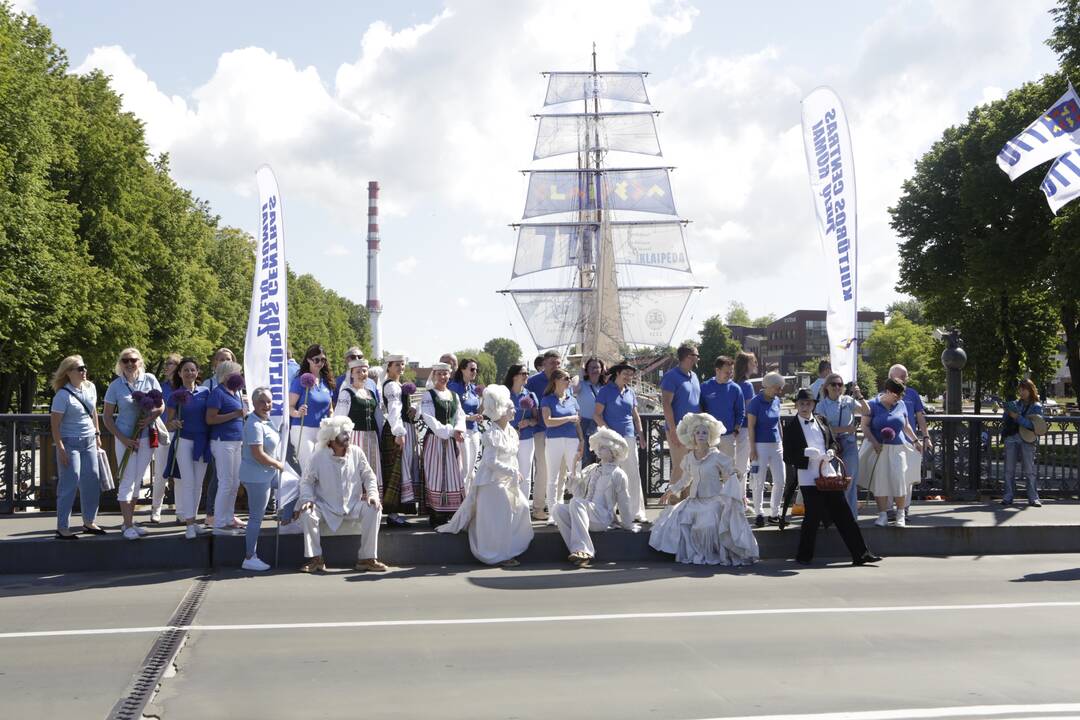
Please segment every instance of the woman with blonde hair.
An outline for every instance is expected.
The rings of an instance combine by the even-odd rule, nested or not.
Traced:
[[[154,375],[146,372],[143,357],[138,349],[130,347],[120,351],[114,371],[117,376],[106,390],[102,415],[106,428],[114,437],[116,457],[123,470],[117,480],[118,501],[123,519],[123,537],[128,540],[136,540],[147,534],[146,530],[134,524],[134,507],[136,494],[148,467],[157,443],[156,420],[165,411],[160,384]]]
[[[556,368],[551,374],[540,404],[545,429],[546,491],[548,514],[547,525],[554,525],[553,509],[562,502],[566,488],[558,481],[569,475],[573,475],[584,453],[584,439],[580,423],[581,419],[577,399],[569,392],[571,379],[566,371]]]
[[[91,534],[106,534],[95,522],[100,499],[99,461],[100,431],[96,409],[96,389],[87,376],[87,368],[81,356],[73,355],[63,359],[52,378],[52,387],[55,392],[50,411],[50,424],[58,461],[59,475],[57,490],[57,523],[56,538],[61,539],[76,539],[78,535],[69,530],[70,517],[77,491],[80,498],[84,532]]]

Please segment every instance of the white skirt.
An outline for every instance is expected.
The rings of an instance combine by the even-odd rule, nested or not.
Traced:
[[[859,468],[858,483],[860,487],[868,488],[874,497],[906,497],[909,485],[907,476],[908,460],[908,451],[903,445],[891,444],[882,444],[880,453],[875,452],[871,443],[864,440],[859,453]]]

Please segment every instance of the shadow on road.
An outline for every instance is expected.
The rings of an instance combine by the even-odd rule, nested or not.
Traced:
[[[109,571],[65,574],[55,576],[47,575],[42,576],[14,575],[0,576],[0,598],[9,597],[17,597],[74,592],[92,589],[110,589],[120,587],[137,587],[191,579],[205,574],[194,570],[141,572],[124,575]]]
[[[1058,581],[1071,581],[1080,580],[1080,568],[1072,568],[1072,569],[1053,571],[1041,573],[1031,573],[1019,578],[1014,579],[1009,582],[1035,582]]]

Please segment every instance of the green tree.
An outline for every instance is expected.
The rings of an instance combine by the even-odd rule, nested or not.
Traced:
[[[751,326],[757,328],[764,328],[776,321],[776,315],[772,313],[769,313],[762,316],[760,316],[754,319]]]
[[[460,362],[466,358],[473,358],[477,363],[478,369],[477,384],[487,385],[501,382],[502,378],[497,375],[497,371],[495,358],[487,352],[473,348],[468,348],[454,352]]]
[[[753,326],[750,316],[744,304],[738,301],[731,301],[724,319],[725,324],[749,327]]]
[[[719,315],[714,315],[705,321],[700,332],[699,357],[697,368],[699,374],[704,380],[715,376],[715,361],[718,356],[725,355],[733,358],[742,348],[733,338],[730,331]]]
[[[886,316],[890,316],[898,311],[915,324],[927,324],[925,320],[923,304],[918,300],[914,298],[908,298],[894,301],[886,306]]]
[[[512,339],[499,337],[489,340],[484,346],[483,351],[494,358],[496,367],[495,376],[498,382],[502,381],[508,368],[512,364],[522,362],[523,354],[519,345]],[[531,370],[531,366],[527,369]]]
[[[869,364],[873,370],[874,387],[881,388],[888,376],[888,370],[894,364],[904,365],[909,371],[909,382],[927,397],[938,397],[944,390],[944,370],[940,362],[940,355],[944,345],[933,339],[931,328],[913,323],[900,312],[895,312],[886,323],[876,323],[870,335],[863,343],[863,349],[869,353]]]

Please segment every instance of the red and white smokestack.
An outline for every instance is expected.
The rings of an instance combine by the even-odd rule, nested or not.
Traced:
[[[379,323],[382,307],[379,300],[378,267],[378,254],[380,244],[378,222],[378,205],[379,185],[377,181],[370,181],[368,185],[368,265],[367,288],[367,307],[370,319],[372,362],[381,365],[382,353]]]

